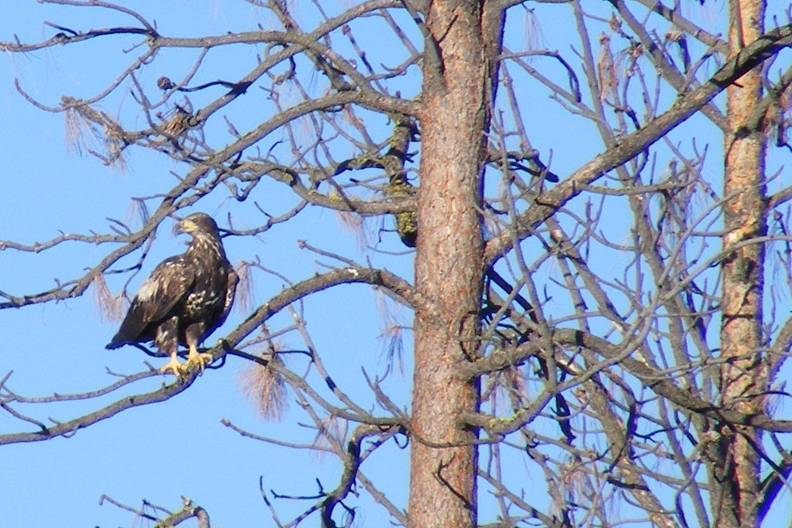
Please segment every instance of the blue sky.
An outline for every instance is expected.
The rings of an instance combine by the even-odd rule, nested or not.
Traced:
[[[184,494],[208,510],[216,526],[270,526],[270,515],[258,492],[261,477],[265,489],[287,494],[315,493],[315,477],[328,488],[335,487],[341,467],[333,456],[283,449],[241,437],[220,423],[223,419],[261,435],[312,443],[313,432],[300,425],[303,416],[293,401],[281,422],[263,421],[241,390],[239,378],[248,365],[231,357],[224,368],[207,372],[187,392],[164,403],[131,410],[65,439],[0,447],[0,511],[4,525],[25,527],[62,526],[148,526],[128,513],[98,500],[103,494],[136,508],[142,499],[176,511]],[[23,55],[0,54],[0,149],[7,164],[0,181],[0,240],[43,241],[63,232],[108,231],[108,217],[139,223],[131,197],[160,191],[176,181],[169,171],[184,174],[184,167],[151,152],[131,151],[125,170],[107,167],[91,155],[77,153],[69,146],[63,114],[45,113],[25,102],[13,87],[16,78],[32,96],[54,106],[63,94],[86,98],[98,92],[130,59],[121,51],[137,40],[121,38],[102,41],[109,44],[64,47]],[[110,351],[103,349],[119,322],[105,320],[91,292],[75,300],[0,312],[0,375],[13,370],[8,386],[27,397],[92,390],[115,380],[107,371],[126,373],[138,372],[148,358],[132,348]],[[388,343],[380,298],[361,285],[318,294],[301,306],[311,334],[335,380],[367,405],[375,405],[360,368],[379,375],[388,369]],[[412,277],[410,254],[394,257],[362,251],[354,234],[330,210],[310,209],[295,220],[252,240],[226,239],[232,262],[256,259],[294,281],[312,276],[330,262],[297,247],[297,239]],[[571,171],[602,149],[592,126],[571,121],[536,83],[529,85],[530,136],[543,153],[555,148],[553,169],[561,175]],[[28,293],[53,287],[55,280],[76,277],[111,251],[107,246],[70,245],[42,254],[0,251],[0,291]],[[172,0],[165,9],[148,2],[127,3],[156,18],[160,31],[171,36],[217,35],[272,24],[248,3]],[[99,16],[98,10],[61,8],[17,1],[4,6],[0,41],[17,34],[23,42],[51,36],[54,30],[41,24],[45,20],[80,29],[126,23],[124,16]],[[542,32],[532,36],[533,15],[517,13],[510,18],[509,44],[522,47],[529,38],[560,50],[569,44],[561,35],[570,21],[539,5],[534,13]],[[400,507],[406,504],[407,451],[389,447],[364,466],[367,476],[380,483]],[[251,204],[240,205],[219,193],[202,202],[200,209],[222,220],[230,209],[238,226],[255,225],[262,217]],[[132,279],[132,293],[160,259],[182,250],[184,239],[172,236],[169,225],[159,231],[142,273]],[[255,49],[235,47],[233,54],[212,55],[209,71],[233,75],[254,61]],[[384,384],[400,405],[406,406],[411,364],[408,332],[401,370]],[[30,410],[39,419],[67,420],[96,407],[96,401]],[[275,184],[265,184],[260,192],[268,213],[285,212],[295,200]],[[189,53],[171,52],[145,80],[152,83],[161,74],[177,76],[188,64]],[[262,303],[280,290],[282,280],[261,272],[255,276],[254,302]],[[121,90],[101,106],[112,116],[135,111],[127,91]],[[243,107],[231,116],[239,126],[251,125],[273,110],[262,97],[257,113]],[[691,7],[690,14],[714,25],[722,23],[725,8],[722,1],[703,9]],[[372,505],[357,520],[357,526],[378,526],[387,518],[381,508]],[[306,505],[298,501],[277,501],[281,519],[288,519]],[[19,423],[0,413],[0,434],[19,430]],[[135,385],[130,394],[155,389],[163,380],[157,377]],[[685,134],[704,132],[705,120],[694,116]],[[274,328],[292,325],[291,315],[283,312],[273,323]],[[399,321],[409,325],[409,312],[390,303]],[[718,170],[720,142],[711,144],[713,170]],[[298,355],[286,359],[296,372],[306,367]],[[292,335],[283,345],[299,349],[306,346]],[[245,315],[237,310],[224,328],[228,330]],[[385,248],[399,250],[401,246],[386,234]],[[388,60],[387,46],[370,52]],[[116,294],[124,282],[111,278],[110,286]],[[375,236],[379,221],[368,221],[368,232]],[[546,268],[537,280],[552,278]],[[367,37],[365,25],[355,29]],[[677,142],[688,138],[672,134]]]

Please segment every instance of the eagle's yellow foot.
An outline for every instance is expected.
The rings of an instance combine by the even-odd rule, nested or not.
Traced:
[[[191,348],[188,355],[186,364],[184,365],[185,369],[190,370],[194,368],[197,365],[200,371],[203,372],[206,366],[212,363],[214,357],[209,353],[199,353],[196,348]]]
[[[178,361],[176,355],[172,355],[170,361],[164,366],[160,370],[161,373],[166,374],[170,372],[174,375],[178,377],[182,377],[189,369],[188,365],[183,364]]]

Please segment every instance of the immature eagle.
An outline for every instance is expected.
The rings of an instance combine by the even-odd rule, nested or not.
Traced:
[[[170,362],[160,370],[181,376],[197,364],[201,370],[212,360],[211,354],[199,354],[197,348],[202,341],[225,321],[233,303],[238,277],[226,256],[215,221],[207,214],[197,213],[187,217],[176,226],[177,232],[188,234],[193,238],[184,254],[171,257],[159,264],[141,287],[119,329],[106,348],[115,349],[124,345],[153,341],[161,351],[170,355]],[[178,344],[189,347],[188,363],[182,364],[177,360]]]

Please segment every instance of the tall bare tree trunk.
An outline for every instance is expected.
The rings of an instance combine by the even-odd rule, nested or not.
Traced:
[[[455,375],[456,366],[477,354],[482,280],[481,178],[495,71],[494,60],[498,53],[502,26],[500,12],[489,12],[487,2],[474,1],[432,2],[426,25],[427,30],[422,116],[422,153],[418,207],[418,252],[416,262],[416,285],[427,305],[417,311],[415,325],[415,364],[413,406],[413,430],[409,522],[413,528],[446,527],[462,528],[476,525],[477,433],[459,426],[459,413],[475,411],[478,406],[479,388],[477,383],[459,380]]]
[[[767,374],[762,358],[762,315],[764,251],[762,243],[738,247],[728,255],[723,270],[723,315],[721,333],[722,354],[725,360],[721,377],[721,394],[724,405],[750,415],[757,413],[762,406]],[[756,68],[727,89],[727,109],[728,129],[725,139],[725,196],[727,201],[724,207],[726,233],[724,243],[726,249],[766,233],[766,215],[764,178],[766,141],[757,113],[762,93],[762,69]],[[759,477],[758,430],[740,427],[720,429],[719,448],[720,468],[714,468],[720,485],[720,493],[713,494],[713,510],[720,526],[756,526]],[[731,57],[762,34],[765,4],[764,0],[730,0],[729,50]]]

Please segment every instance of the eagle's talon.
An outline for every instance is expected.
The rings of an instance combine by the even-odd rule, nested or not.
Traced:
[[[187,360],[186,364],[184,365],[187,370],[191,370],[196,364],[201,373],[205,370],[206,366],[210,365],[214,361],[214,357],[209,353],[198,353],[197,350],[191,349],[189,354]]]
[[[174,358],[172,358],[166,365],[160,368],[160,372],[163,374],[171,373],[176,376],[180,378],[187,372],[187,367]]]

